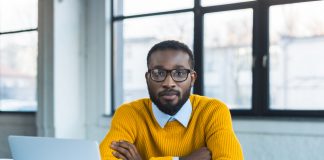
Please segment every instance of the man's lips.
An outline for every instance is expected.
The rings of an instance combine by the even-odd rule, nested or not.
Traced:
[[[165,100],[170,101],[174,100],[179,96],[179,92],[175,91],[164,91],[159,94],[159,96],[163,98]]]
[[[164,98],[162,99],[169,101],[175,100],[177,97],[177,95],[165,95],[161,97]]]

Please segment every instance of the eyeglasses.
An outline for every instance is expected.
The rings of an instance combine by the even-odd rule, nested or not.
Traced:
[[[171,70],[159,69],[150,69],[149,68],[148,73],[150,73],[150,77],[153,81],[160,82],[164,81],[169,73],[170,73],[172,79],[176,82],[181,82],[185,81],[188,77],[188,74],[192,72],[194,72],[190,69],[175,69]]]

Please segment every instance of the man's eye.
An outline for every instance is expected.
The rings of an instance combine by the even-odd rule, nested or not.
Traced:
[[[176,76],[181,76],[185,75],[185,71],[176,71]]]
[[[153,73],[157,76],[164,76],[165,72],[164,72],[160,70],[157,70]]]
[[[163,76],[164,74],[164,72],[160,71],[159,70],[157,74],[160,76]]]

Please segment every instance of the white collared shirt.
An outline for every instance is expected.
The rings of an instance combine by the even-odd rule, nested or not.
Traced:
[[[176,120],[181,123],[184,127],[187,127],[190,119],[192,110],[192,106],[189,99],[188,99],[178,112],[173,116],[166,114],[159,110],[157,106],[153,103],[152,104],[152,110],[155,118],[159,124],[161,128],[164,128],[167,123],[167,122],[171,121]]]
[[[189,99],[188,99],[178,112],[173,116],[166,114],[159,110],[157,106],[153,103],[152,104],[152,110],[155,118],[161,128],[164,128],[166,124],[170,121],[176,120],[181,123],[184,127],[187,127],[191,116],[192,110],[192,106]],[[179,160],[179,157],[173,157],[173,160]]]

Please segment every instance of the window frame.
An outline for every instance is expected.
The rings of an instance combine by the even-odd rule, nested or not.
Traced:
[[[231,112],[233,116],[238,117],[320,117],[324,116],[324,110],[282,110],[270,109],[270,84],[269,73],[270,75],[269,66],[269,49],[270,45],[269,28],[269,7],[276,5],[291,4],[296,3],[317,1],[319,0],[259,0],[209,6],[201,7],[201,0],[194,0],[194,4],[193,8],[142,14],[123,16],[114,16],[114,0],[111,0],[110,4],[111,8],[110,13],[110,27],[111,59],[110,63],[111,71],[111,102],[111,115],[114,114],[116,107],[115,91],[116,63],[117,56],[116,53],[114,24],[126,19],[162,15],[180,13],[193,12],[194,16],[193,51],[196,65],[195,70],[198,74],[203,75],[204,68],[203,69],[204,54],[203,50],[204,18],[205,13],[212,13],[235,10],[246,9],[253,9],[252,48],[252,56],[253,60],[252,73],[252,108],[248,110],[244,109],[232,109]],[[193,93],[203,95],[204,91],[204,77],[200,76],[197,79],[193,88]]]

